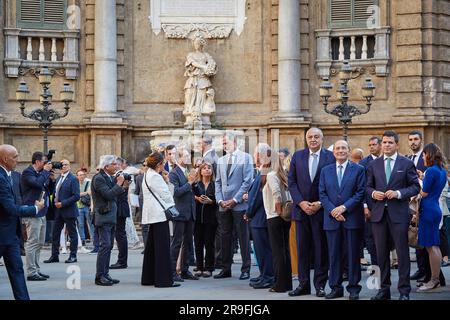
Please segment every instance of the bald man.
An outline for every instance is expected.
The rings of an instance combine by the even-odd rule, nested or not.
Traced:
[[[16,148],[10,145],[0,145],[0,239],[0,258],[3,257],[15,300],[28,300],[30,299],[28,294],[20,252],[20,245],[21,229],[19,217],[34,216],[44,207],[44,201],[36,201],[34,206],[20,206],[15,203],[15,199],[13,191],[13,184],[10,171],[14,170],[17,164],[19,155]]]
[[[359,148],[352,149],[350,157],[351,161],[357,164],[364,158],[363,150]]]

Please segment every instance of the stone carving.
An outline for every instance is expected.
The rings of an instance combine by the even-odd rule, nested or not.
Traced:
[[[162,24],[162,29],[164,30],[166,38],[190,38],[194,33],[199,31],[203,33],[205,38],[227,38],[230,34],[232,30],[232,25],[212,24]]]
[[[200,125],[204,128],[211,128],[211,123],[210,118],[215,112],[215,106],[214,97],[215,93],[211,83],[210,78],[217,73],[217,65],[213,58],[207,53],[203,51],[206,44],[206,39],[199,34],[193,39],[194,51],[187,54],[185,65],[186,70],[184,74],[187,79],[184,87],[185,97],[185,103],[183,113],[186,117],[185,128],[191,129]]]

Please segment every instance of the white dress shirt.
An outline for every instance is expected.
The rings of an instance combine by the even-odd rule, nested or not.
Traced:
[[[394,172],[394,168],[395,164],[398,154],[397,152],[388,158],[392,159],[391,160],[390,162],[391,170],[391,177]],[[385,173],[386,171],[387,162],[386,160],[388,157],[389,156],[383,155],[384,165]],[[400,191],[397,190],[398,199],[401,199],[401,195]],[[373,192],[372,194],[372,199],[373,197]],[[388,184],[388,181],[387,182]]]
[[[343,178],[346,168],[349,162],[347,159],[345,162],[341,164],[338,162],[336,162],[336,173],[339,178],[339,166],[342,166],[342,178]]]
[[[309,152],[309,159],[308,161],[309,171],[310,175],[312,171],[312,166],[314,157],[313,154],[316,154],[317,156],[317,160],[319,164],[320,160],[320,157],[321,149],[317,150],[319,151],[313,152],[310,149]],[[316,173],[317,175],[317,172]]]
[[[420,156],[423,151],[423,149],[419,150],[417,153],[413,153],[412,157],[414,157],[414,160],[413,161],[415,166],[417,167],[419,159]]]

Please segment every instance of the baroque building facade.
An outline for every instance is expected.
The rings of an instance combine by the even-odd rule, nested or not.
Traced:
[[[377,88],[370,113],[354,118],[349,130],[349,145],[367,150],[368,137],[392,128],[401,134],[400,152],[408,153],[407,133],[412,130],[422,130],[426,142],[435,142],[442,147],[446,155],[450,154],[449,124],[450,92],[450,2],[445,0],[135,0],[4,0],[0,9],[0,43],[3,67],[0,77],[0,142],[16,145],[20,153],[20,162],[23,166],[30,161],[32,152],[42,149],[42,134],[36,123],[21,116],[15,92],[20,80],[26,80],[32,94],[26,110],[38,107],[41,89],[35,71],[44,65],[49,66],[54,74],[52,82],[53,108],[62,110],[63,106],[58,93],[64,82],[69,82],[75,90],[75,99],[66,118],[55,121],[49,135],[49,148],[57,150],[57,159],[66,158],[75,166],[89,166],[93,171],[101,154],[119,154],[135,162],[142,160],[150,150],[150,140],[154,131],[183,128],[184,82],[184,63],[186,54],[192,50],[189,33],[201,31],[208,40],[207,51],[216,61],[218,70],[213,79],[216,109],[212,127],[244,130],[249,142],[262,141],[288,148],[292,151],[305,146],[304,135],[309,126],[317,126],[323,129],[327,146],[340,137],[343,132],[337,118],[324,112],[319,95],[319,85],[328,76],[335,90],[339,84],[337,72],[344,61],[348,59],[353,69],[350,84],[350,102],[364,106],[360,89],[367,76],[371,78]],[[339,102],[332,97],[329,104],[335,105]]]

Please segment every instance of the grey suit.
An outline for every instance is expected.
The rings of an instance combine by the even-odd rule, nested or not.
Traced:
[[[215,177],[216,175],[217,177],[217,163],[219,158],[217,155],[217,154],[213,148],[211,150],[206,153],[203,157],[204,162],[208,162],[208,163],[212,164]]]
[[[221,268],[223,272],[231,273],[232,255],[232,237],[233,225],[238,233],[242,262],[241,272],[249,272],[251,263],[248,224],[242,219],[247,209],[248,205],[243,199],[244,193],[248,192],[250,186],[253,179],[253,163],[250,155],[237,149],[233,154],[232,166],[228,171],[229,156],[228,154],[220,158],[217,165],[217,174],[215,183],[216,193],[216,199],[219,204],[222,201],[233,199],[237,202],[236,206],[231,210],[224,210],[220,206],[218,216],[218,236],[220,242],[216,265]]]

